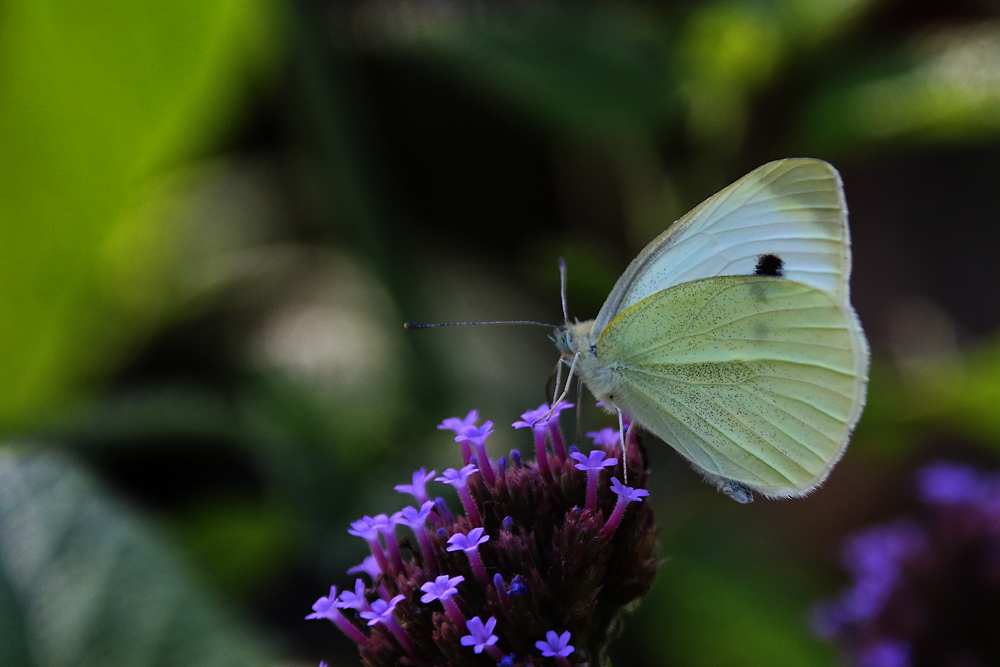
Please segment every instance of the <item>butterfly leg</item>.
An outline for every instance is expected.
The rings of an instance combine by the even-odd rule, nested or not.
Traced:
[[[628,485],[627,472],[627,458],[624,421],[622,411],[615,405],[615,409],[617,413],[619,425],[620,445],[620,449],[622,457],[623,478],[623,482],[626,486]]]
[[[558,397],[554,399],[547,414],[534,421],[531,426],[533,426],[539,422],[549,419],[554,412],[558,403],[565,399],[569,392],[574,374],[576,363],[580,353],[576,353],[571,364],[566,384],[562,392]]]

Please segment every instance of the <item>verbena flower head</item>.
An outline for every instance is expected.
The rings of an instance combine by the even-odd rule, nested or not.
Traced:
[[[858,533],[845,541],[843,552],[844,567],[851,573],[851,585],[837,597],[817,605],[811,613],[814,633],[837,643],[849,664],[859,667],[913,667],[945,665],[1000,665],[1000,475],[952,463],[934,463],[923,468],[917,475],[918,489],[926,510],[918,517],[899,519]]]
[[[566,456],[558,421],[559,412],[569,404],[559,404],[553,413],[547,405],[524,415],[524,427],[547,415],[531,429],[540,460],[526,461],[516,451],[496,462],[487,458],[483,446],[493,424],[474,425],[480,416],[474,410],[465,417],[445,420],[439,428],[451,430],[476,449],[477,463],[447,470],[433,481],[455,487],[465,513],[449,508],[428,485],[433,474],[422,469],[413,474],[413,483],[396,488],[424,501],[390,515],[378,514],[353,522],[350,533],[367,541],[373,555],[351,570],[371,577],[354,581],[354,591],[319,599],[310,618],[328,618],[357,643],[363,665],[370,667],[393,667],[397,665],[469,667],[497,664],[511,667],[601,664],[611,628],[618,628],[624,609],[648,591],[660,563],[655,554],[656,533],[651,506],[641,501],[648,475],[639,443],[630,435],[628,488],[611,475],[621,474],[618,436],[588,455]],[[408,530],[394,530],[397,523],[408,525]]]

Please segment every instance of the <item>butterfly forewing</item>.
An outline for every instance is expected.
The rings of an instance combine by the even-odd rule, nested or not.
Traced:
[[[780,259],[780,275],[832,295],[838,303],[847,304],[849,295],[850,258],[846,208],[841,181],[836,170],[826,162],[812,159],[787,159],[766,164],[702,203],[650,243],[629,266],[616,284],[596,319],[595,326],[599,332],[619,313],[658,291],[689,281],[715,276],[754,275],[762,256],[770,255]]]
[[[685,283],[649,296],[621,313],[603,331],[597,343],[597,358],[615,377],[615,404],[624,405],[636,421],[661,437],[708,474],[742,483],[770,497],[800,496],[819,485],[842,454],[864,403],[868,350],[854,312],[827,293],[809,285],[777,277],[739,276],[709,278]]]

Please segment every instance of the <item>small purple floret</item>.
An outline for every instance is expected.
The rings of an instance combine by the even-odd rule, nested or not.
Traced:
[[[456,435],[460,435],[464,429],[475,424],[479,417],[477,410],[471,410],[464,419],[454,418],[445,419],[437,428],[443,430],[452,430]],[[460,443],[463,459],[463,463],[468,464],[471,458],[471,450],[470,443],[463,439],[455,438]]]
[[[360,617],[368,621],[368,625],[372,626],[379,623],[388,624],[393,617],[392,615],[395,608],[399,602],[406,598],[404,595],[397,595],[388,601],[381,599],[376,600],[371,603],[371,611],[361,612]]]
[[[436,475],[436,471],[433,470],[428,473],[424,467],[422,467],[412,474],[412,483],[408,485],[397,485],[393,488],[398,492],[413,495],[418,504],[423,504],[429,500],[426,490],[426,483]]]
[[[588,477],[585,509],[592,510],[596,509],[597,493],[597,487],[601,471],[606,467],[617,465],[618,459],[609,457],[603,450],[598,449],[590,452],[589,456],[578,452],[569,455],[579,463],[575,464],[576,469],[587,472]]]
[[[453,486],[457,491],[465,509],[468,519],[475,525],[481,525],[482,522],[475,504],[467,487],[469,477],[479,471],[475,465],[468,464],[459,471],[451,468],[445,470],[442,477],[438,477],[436,480]]]
[[[329,596],[319,598],[312,606],[313,612],[305,617],[308,620],[325,618],[333,623],[348,637],[360,645],[365,645],[368,639],[365,634],[342,615],[337,605],[337,590],[335,586],[331,586]]]
[[[457,434],[455,440],[459,442],[466,441],[472,445],[475,449],[479,468],[482,472],[484,479],[488,485],[492,486],[495,482],[494,472],[485,448],[485,442],[492,433],[493,422],[488,420],[481,426],[470,425]]]
[[[466,553],[477,579],[484,589],[488,587],[489,581],[487,573],[478,552],[478,546],[489,541],[490,535],[484,535],[484,528],[478,527],[470,530],[468,534],[457,533],[449,537],[447,551],[451,552],[460,550]]]
[[[596,446],[616,446],[620,444],[621,438],[619,431],[611,428],[604,428],[599,431],[585,433],[587,437],[591,438]]]
[[[601,536],[608,537],[615,531],[620,521],[629,502],[638,501],[649,495],[648,491],[641,489],[633,489],[622,484],[616,477],[611,477],[611,490],[618,495],[616,505],[604,528],[601,530]]]
[[[554,631],[550,630],[546,633],[546,641],[537,641],[535,645],[542,653],[542,657],[565,657],[573,653],[574,647],[568,644],[571,638],[571,633],[567,630],[560,635]]]
[[[485,623],[477,616],[467,621],[466,626],[471,634],[464,636],[460,639],[462,646],[472,646],[475,653],[479,654],[486,650],[498,661],[503,659],[503,654],[497,649],[494,646],[498,640],[497,636],[492,633],[496,625],[496,618],[491,616]]]
[[[465,580],[461,575],[454,577],[448,577],[448,575],[440,575],[432,582],[426,582],[420,587],[424,594],[421,598],[421,603],[428,604],[435,601],[440,601],[444,607],[447,614],[453,623],[460,628],[465,619],[452,596],[458,594],[457,585]]]
[[[362,563],[348,569],[347,574],[366,574],[374,581],[382,572],[376,560],[373,556],[368,556],[364,558]]]
[[[369,611],[371,607],[365,596],[366,587],[363,580],[359,578],[355,582],[355,588],[354,592],[345,590],[341,592],[336,605],[341,608],[350,608],[359,611]]]
[[[596,471],[600,472],[603,468],[616,465],[618,461],[616,458],[608,457],[606,453],[602,450],[592,450],[588,456],[578,452],[571,454],[571,458],[579,462],[575,466],[575,468],[582,471]]]
[[[421,602],[427,604],[436,600],[443,600],[458,592],[457,585],[465,580],[463,576],[450,577],[447,575],[441,575],[436,577],[434,581],[425,583],[419,588],[425,593],[421,598]]]
[[[451,430],[457,434],[466,427],[474,425],[479,418],[477,410],[473,409],[468,413],[464,419],[456,418],[449,418],[444,420],[441,424],[436,427],[440,430]]]

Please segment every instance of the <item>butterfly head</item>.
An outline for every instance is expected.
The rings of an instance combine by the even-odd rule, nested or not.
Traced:
[[[564,357],[571,358],[580,352],[588,350],[592,344],[589,339],[593,329],[594,319],[582,322],[568,322],[555,330],[553,338],[557,348]]]

